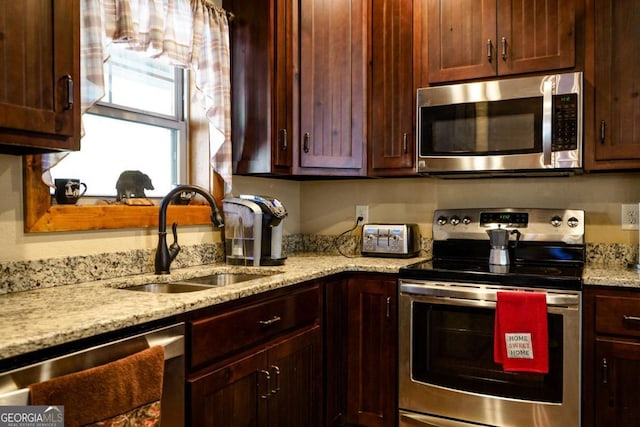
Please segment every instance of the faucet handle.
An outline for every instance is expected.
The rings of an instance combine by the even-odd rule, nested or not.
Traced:
[[[177,221],[172,224],[173,243],[169,246],[170,259],[173,260],[177,255],[181,248],[180,247],[177,240]]]

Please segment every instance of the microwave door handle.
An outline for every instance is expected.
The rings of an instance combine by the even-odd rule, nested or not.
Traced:
[[[552,143],[552,119],[553,83],[550,79],[543,82],[543,105],[542,128],[542,140],[543,162],[544,165],[551,165],[552,149],[551,147]]]

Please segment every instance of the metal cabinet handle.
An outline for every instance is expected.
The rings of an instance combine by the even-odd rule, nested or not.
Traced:
[[[288,134],[287,129],[281,129],[281,150],[283,151],[287,151],[288,149]]]
[[[600,126],[600,140],[601,144],[605,144],[606,138],[606,122],[603,120],[602,119]]]
[[[386,318],[389,319],[391,318],[391,297],[387,297],[386,300]]]
[[[640,327],[640,317],[628,315],[623,315],[623,320],[626,326],[637,329]]]
[[[260,395],[261,400],[262,399],[268,399],[271,391],[270,383],[270,379],[271,377],[269,371],[265,370],[260,370],[259,373],[264,375],[264,376],[266,380],[266,393]],[[258,388],[260,384],[258,379]]]
[[[601,365],[602,367],[602,384],[608,384],[608,363],[606,358],[603,358],[602,361]]]
[[[262,326],[270,326],[275,324],[281,321],[281,317],[276,315],[271,318],[272,319],[264,320],[260,320],[258,323]]]
[[[273,370],[275,374],[275,387],[271,389],[271,394],[275,394],[280,391],[280,372],[281,372],[279,367],[275,365],[271,365],[271,370]]]
[[[66,82],[66,87],[67,97],[66,104],[64,108],[67,110],[71,110],[73,108],[74,102],[74,84],[73,79],[70,75],[66,75],[65,74],[64,79]]]
[[[502,37],[501,40],[501,46],[502,50],[501,55],[503,60],[506,60],[507,58],[507,51],[506,53],[507,47],[507,41],[506,37]]]
[[[408,133],[404,132],[406,133],[403,133],[403,151],[406,155],[408,151]]]
[[[492,43],[491,39],[488,39],[487,42],[487,59],[490,63],[492,60]]]
[[[309,132],[306,132],[304,135],[303,148],[304,153],[308,153],[310,148],[309,149],[310,143],[310,139],[311,137]]]

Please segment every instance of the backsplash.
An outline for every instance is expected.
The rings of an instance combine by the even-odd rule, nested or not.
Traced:
[[[155,249],[145,249],[92,255],[45,259],[29,261],[6,262],[0,264],[0,294],[4,294],[29,290],[110,279],[153,272]],[[337,237],[322,235],[283,235],[283,254],[288,255],[321,254],[328,255],[358,256],[360,249],[360,238],[355,235]],[[587,263],[615,267],[623,267],[630,263],[638,262],[638,245],[603,243],[605,244],[587,244]],[[172,264],[173,269],[224,262],[224,251],[221,243],[184,246],[179,255]],[[431,258],[432,240],[423,238],[420,257]]]

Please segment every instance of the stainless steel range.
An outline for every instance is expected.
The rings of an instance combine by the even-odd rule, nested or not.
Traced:
[[[585,257],[584,232],[584,211],[548,209],[456,209],[435,211],[433,225],[433,259],[403,268],[400,272],[399,325],[399,426],[463,427],[468,426],[533,427],[578,427],[580,423],[581,307],[582,273]],[[494,361],[496,303],[499,292],[517,291],[544,294],[546,301],[548,368],[546,373],[508,370]]]

